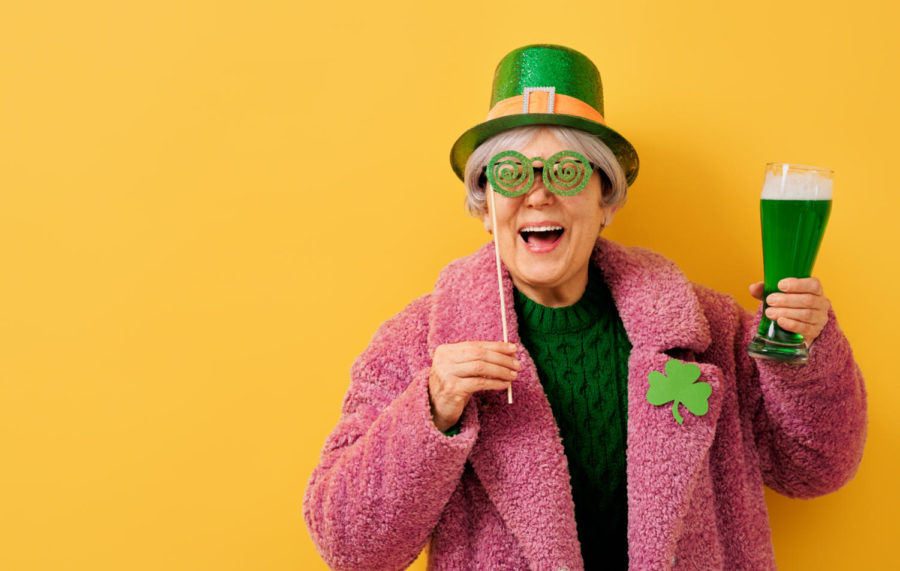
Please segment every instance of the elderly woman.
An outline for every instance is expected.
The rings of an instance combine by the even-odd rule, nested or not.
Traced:
[[[785,279],[769,298],[767,314],[787,330],[802,333],[811,347],[808,363],[800,366],[750,358],[745,350],[760,317],[745,312],[732,298],[688,281],[673,263],[643,248],[627,248],[599,237],[625,200],[627,188],[637,174],[637,156],[628,141],[604,125],[599,73],[586,57],[565,47],[542,45],[516,49],[498,65],[489,120],[464,133],[452,150],[451,163],[466,185],[469,210],[481,217],[496,241],[444,268],[434,288],[383,325],[355,364],[339,423],[328,439],[307,490],[303,512],[315,544],[328,564],[337,569],[401,569],[429,546],[429,569],[719,569],[767,569],[775,566],[763,490],[764,484],[791,497],[810,497],[836,490],[853,476],[861,458],[866,422],[864,386],[848,345],[817,279]],[[673,399],[661,406],[648,399],[649,380],[655,375],[681,379],[691,367],[699,373],[690,409]],[[762,284],[753,284],[750,293],[762,298]],[[507,318],[509,343],[502,341]]]

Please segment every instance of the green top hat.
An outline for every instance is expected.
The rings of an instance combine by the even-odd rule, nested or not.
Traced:
[[[627,184],[631,185],[637,176],[639,161],[635,149],[625,138],[605,125],[601,79],[598,70],[586,56],[572,49],[557,45],[537,44],[516,49],[503,58],[496,68],[493,83],[490,110],[486,121],[468,130],[459,137],[451,149],[451,165],[458,177],[463,180],[466,161],[478,145],[497,133],[523,125],[556,125],[576,128],[597,136],[611,149],[625,172]]]

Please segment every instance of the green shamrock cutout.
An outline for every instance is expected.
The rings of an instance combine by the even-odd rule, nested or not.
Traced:
[[[682,363],[672,358],[665,365],[666,376],[656,371],[651,371],[648,378],[650,386],[646,394],[647,400],[654,405],[662,405],[673,401],[673,416],[680,425],[684,422],[678,411],[679,402],[684,404],[689,411],[695,415],[702,416],[708,412],[708,399],[712,391],[710,384],[703,382],[694,383],[702,373],[698,365],[690,363]]]

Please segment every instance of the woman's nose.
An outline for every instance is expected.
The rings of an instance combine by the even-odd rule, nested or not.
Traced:
[[[551,202],[554,198],[554,194],[547,189],[541,179],[538,179],[534,181],[532,188],[531,188],[526,195],[525,200],[526,204],[532,206],[542,206]]]

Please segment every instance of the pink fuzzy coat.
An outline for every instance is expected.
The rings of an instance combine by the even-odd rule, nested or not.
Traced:
[[[629,361],[627,441],[628,548],[632,569],[764,569],[775,568],[763,484],[791,497],[808,498],[836,490],[853,476],[861,459],[866,430],[866,406],[863,379],[833,314],[813,347],[808,365],[795,366],[751,359],[744,353],[759,317],[745,312],[732,298],[692,283],[668,260],[646,249],[625,247],[600,238],[591,259],[605,277],[633,347]],[[437,345],[470,340],[502,340],[493,250],[489,243],[473,254],[455,261],[443,270],[433,292],[418,299],[381,327],[355,364],[339,423],[327,440],[306,492],[303,515],[322,558],[334,569],[400,569],[409,565],[430,541],[429,569],[538,570],[583,569],[566,458],[551,409],[528,353],[520,344],[518,359],[524,364],[513,387],[514,404],[507,405],[505,391],[477,392],[463,411],[460,434],[447,438],[431,421],[427,378],[432,355]],[[653,406],[646,399],[649,372],[663,370],[671,355],[694,358],[712,389],[707,414],[695,417],[682,406],[683,425],[675,422],[671,405]],[[504,272],[510,340],[519,344],[510,277]]]

